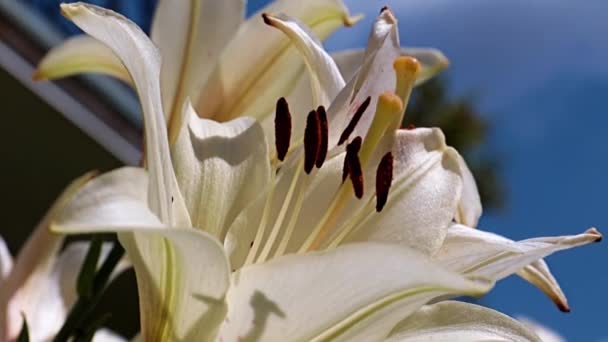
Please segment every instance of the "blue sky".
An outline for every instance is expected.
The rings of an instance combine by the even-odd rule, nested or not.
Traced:
[[[593,225],[601,229],[608,226],[605,196],[608,191],[608,164],[605,139],[608,122],[605,100],[608,95],[608,41],[605,36],[608,32],[608,2],[600,0],[572,1],[477,0],[457,1],[444,0],[420,1],[347,1],[353,13],[366,13],[366,20],[353,28],[339,32],[325,44],[331,50],[363,45],[373,17],[385,3],[392,7],[400,22],[400,34],[403,45],[439,47],[452,61],[446,74],[452,95],[470,95],[492,125],[489,148],[502,157],[502,169],[508,192],[507,209],[503,212],[486,214],[480,223],[481,228],[519,239],[528,237],[577,233]],[[608,288],[608,273],[602,261],[608,260],[608,252],[604,243],[564,252],[547,258],[569,299],[573,311],[568,314],[561,313],[535,288],[515,277],[502,281],[482,302],[511,315],[528,316],[558,331],[570,341],[608,341],[608,332],[604,310],[608,305],[608,298],[600,292]]]

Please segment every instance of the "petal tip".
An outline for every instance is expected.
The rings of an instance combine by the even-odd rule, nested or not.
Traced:
[[[590,228],[584,233],[594,238],[594,241],[592,242],[601,242],[603,239],[603,235],[594,227]]]
[[[43,81],[48,80],[48,78],[42,70],[38,69],[37,69],[32,73],[31,78],[34,81]]]
[[[347,15],[346,14],[343,18],[343,25],[347,27],[351,27],[358,23],[358,22],[364,18],[364,14],[358,14],[353,16]]]

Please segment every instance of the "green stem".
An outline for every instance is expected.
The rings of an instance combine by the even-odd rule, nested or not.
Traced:
[[[97,272],[94,279],[93,284],[92,294],[89,298],[80,296],[70,311],[67,318],[62,327],[54,339],[53,342],[67,342],[70,337],[76,332],[80,330],[83,323],[89,320],[94,308],[95,308],[101,299],[109,279],[116,266],[124,254],[124,250],[119,242],[115,241],[112,249]]]

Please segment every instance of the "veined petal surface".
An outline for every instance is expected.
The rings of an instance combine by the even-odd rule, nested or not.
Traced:
[[[123,167],[101,175],[88,182],[62,209],[55,217],[51,229],[65,233],[92,233],[99,229],[103,231],[115,226],[157,227],[161,225],[159,218],[149,209],[147,201],[148,183],[148,175],[144,169],[133,167]]]
[[[260,125],[253,118],[239,118],[222,124],[211,120],[199,118],[189,104],[185,109],[190,123],[183,128],[177,141],[172,147],[173,163],[180,188],[185,200],[193,226],[205,231],[223,241],[226,231],[238,214],[254,200],[269,184],[271,173],[264,133]]]
[[[227,294],[228,314],[220,329],[218,338],[229,341],[242,339],[279,341],[287,338],[291,340],[380,340],[386,337],[397,322],[411,314],[428,301],[438,296],[462,294],[475,295],[487,291],[491,285],[486,282],[472,281],[444,270],[422,255],[401,246],[386,244],[365,243],[343,246],[328,252],[285,256],[264,263],[245,267],[233,275],[233,285]]]
[[[436,304],[425,306],[396,326],[386,342],[421,342],[442,341],[465,342],[501,341],[508,342],[542,342],[538,336],[523,324],[514,319],[494,310],[473,304],[454,301],[444,301]]]
[[[142,328],[142,340],[153,340],[207,341],[212,339],[220,321],[224,318],[225,310],[224,296],[229,286],[230,267],[222,246],[217,240],[205,233],[194,229],[169,229],[161,227],[156,228],[116,227],[113,231],[119,231],[119,238],[134,266],[137,278]]]
[[[462,184],[457,152],[445,144],[445,137],[439,128],[421,128],[413,130],[397,130],[393,151],[394,161],[393,181],[386,206],[379,214],[373,206],[367,208],[368,215],[346,241],[359,241],[374,240],[398,242],[428,254],[434,254],[441,246],[451,222],[462,188]],[[369,192],[373,193],[373,188]]]
[[[284,15],[273,16],[265,14],[264,17],[265,22],[286,34],[300,53],[305,63],[308,70],[312,90],[313,100],[311,104],[311,108],[315,108],[321,105],[328,107],[337,94],[346,85],[334,61],[331,57],[324,49],[321,43],[308,28],[295,19]]]
[[[239,29],[233,38],[226,46],[220,57],[217,65],[207,82],[202,88],[195,106],[197,112],[200,116],[220,121],[226,121],[239,116],[249,116],[260,119],[272,112],[277,99],[290,93],[305,66],[295,48],[283,34],[265,25],[261,17],[261,13],[275,14],[286,13],[308,26],[319,39],[324,40],[339,27],[353,23],[345,6],[341,0],[313,0],[301,1],[279,0],[273,2],[249,18]]]
[[[432,48],[405,47],[400,49],[400,55],[413,57],[419,61],[421,69],[416,79],[416,85],[420,85],[441,72],[446,69],[449,64],[447,57],[439,50]],[[363,64],[365,53],[365,49],[353,49],[349,50],[338,51],[331,54],[341,73],[344,79],[348,81],[353,77]]]
[[[146,159],[149,172],[151,185],[148,194],[149,204],[152,210],[164,223],[189,226],[188,220],[181,196],[178,189],[170,158],[166,126],[162,106],[160,87],[160,56],[157,49],[140,28],[120,14],[95,6],[83,3],[61,4],[62,13],[88,34],[104,43],[112,50],[125,66],[133,80],[142,105],[144,116],[144,127],[146,143]]]
[[[464,225],[471,227],[476,227],[482,214],[482,205],[478,189],[473,175],[463,158],[459,156],[458,161],[460,166],[463,183],[463,188],[462,193],[455,216],[455,221]]]
[[[58,212],[94,174],[88,173],[75,180],[66,188],[47,212],[19,252],[10,271],[0,284],[0,340],[11,340],[17,337],[21,328],[22,318],[21,314],[25,313],[29,323],[31,317],[30,328],[32,332],[31,338],[36,340],[47,338],[58,331],[61,326],[61,320],[71,303],[64,304],[61,289],[61,271],[66,264],[57,260],[64,237],[52,234],[49,230],[49,226],[53,218]]]
[[[568,236],[546,237],[528,239],[515,242],[499,235],[460,225],[454,225],[449,228],[448,233],[441,248],[435,256],[436,260],[449,269],[473,276],[482,276],[496,281],[519,271],[545,257],[555,252],[599,241],[603,237],[598,231],[592,228],[581,234]],[[566,302],[558,285],[550,279],[540,283],[558,290],[549,296],[556,301],[558,305],[564,305],[559,301]],[[547,273],[542,268],[538,272]],[[545,292],[548,289],[542,288]]]
[[[202,85],[217,62],[218,57],[226,44],[235,33],[244,19],[245,0],[188,0],[182,1],[162,0],[158,2],[151,30],[151,39],[159,49],[163,59],[161,74],[161,90],[165,114],[169,123],[169,134],[172,143],[181,129],[183,106],[187,99],[196,96],[198,90]]]

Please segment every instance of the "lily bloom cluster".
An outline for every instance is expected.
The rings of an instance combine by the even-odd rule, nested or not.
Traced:
[[[145,168],[125,167],[96,177],[74,192],[54,215],[50,230],[64,234],[116,232],[135,270],[138,284],[142,340],[219,341],[331,340],[398,341],[443,340],[491,340],[540,341],[539,337],[522,323],[490,309],[444,298],[487,293],[495,282],[515,272],[541,289],[563,310],[568,311],[567,300],[543,259],[551,253],[602,239],[594,228],[577,235],[528,239],[516,242],[475,228],[482,211],[474,179],[459,153],[447,145],[440,128],[400,129],[411,89],[448,65],[444,57],[434,49],[401,49],[396,19],[388,8],[383,8],[373,24],[366,49],[330,56],[319,42],[340,26],[356,22],[339,0],[277,1],[243,23],[243,1],[160,1],[150,40],[134,23],[114,12],[82,3],[61,5],[62,13],[92,37],[76,37],[51,52],[41,64],[36,77],[50,79],[82,72],[100,72],[116,76],[132,84],[139,97],[144,114]],[[4,329],[5,336],[14,337],[15,329]],[[6,319],[21,322],[14,314]]]

